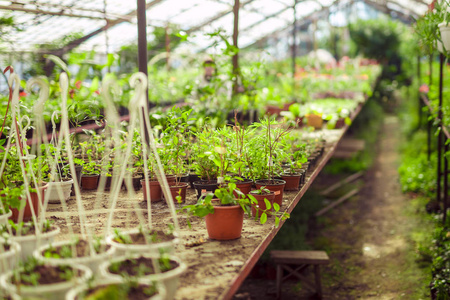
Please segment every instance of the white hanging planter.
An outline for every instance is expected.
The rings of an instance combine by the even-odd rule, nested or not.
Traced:
[[[39,248],[34,251],[33,256],[39,260],[47,262],[53,265],[73,265],[71,266],[83,265],[89,268],[95,276],[97,274],[98,268],[101,263],[110,259],[114,257],[115,249],[112,245],[107,251],[91,256],[80,257],[70,258],[54,258],[44,257],[43,253],[49,248],[51,247],[55,248],[63,246],[70,246],[74,241],[65,241],[59,241],[54,243],[50,243]],[[103,241],[101,246],[105,247],[108,245]]]
[[[12,212],[10,209],[9,212],[5,214],[1,214],[0,217],[0,225],[4,225],[8,223],[8,220],[10,216],[11,218]]]
[[[20,245],[17,242],[9,241],[10,248],[6,251],[0,253],[0,273],[4,273],[15,268],[18,262],[21,249]],[[0,243],[4,244],[4,240],[1,240]]]
[[[5,274],[0,277],[0,286],[5,290],[7,294],[19,295],[23,298],[38,298],[42,297],[43,299],[52,300],[57,300],[64,299],[66,293],[73,287],[85,283],[92,277],[92,273],[89,268],[82,265],[80,266],[71,266],[76,270],[83,272],[83,275],[79,277],[74,277],[72,280],[68,281],[50,284],[41,284],[36,286],[32,286],[20,285],[20,291],[18,290],[16,285],[11,282],[13,275],[13,271],[9,271]]]
[[[179,284],[179,277],[186,271],[187,267],[179,258],[172,256],[167,257],[172,261],[174,261],[179,265],[175,268],[162,273],[145,275],[139,277],[138,280],[139,283],[151,283],[155,281],[160,282],[163,284],[166,290],[166,299],[169,300],[174,299],[175,294]],[[109,271],[109,268],[112,263],[119,262],[131,258],[131,259],[139,257],[135,255],[131,257],[123,257],[117,258],[108,262],[105,262],[100,265],[99,270],[101,276],[106,279],[117,280],[121,280],[122,276],[118,274],[114,274]],[[141,255],[146,258],[158,260],[159,255]]]
[[[450,49],[450,26],[445,22],[441,23],[438,26],[440,30],[442,43],[445,50],[445,51],[449,51]],[[438,42],[438,49],[439,47],[439,40]],[[442,50],[441,52],[443,52]]]
[[[60,229],[57,225],[52,225],[53,230],[45,233],[43,233],[38,236],[34,234],[32,235],[21,235],[20,237],[14,236],[11,237],[11,240],[17,242],[21,247],[21,260],[25,260],[32,255],[34,251],[42,245],[46,245],[47,244],[52,243],[56,235],[60,234]]]
[[[68,291],[66,295],[66,300],[72,300],[83,299],[79,296],[82,294],[86,296],[85,297],[87,296],[86,292],[91,288],[116,284],[120,284],[124,282],[123,280],[117,281],[119,280],[105,279],[100,279],[91,287],[85,284],[77,287],[75,287]],[[163,300],[167,299],[165,289],[163,285],[159,285],[158,290],[158,294],[148,298],[150,300]]]
[[[66,201],[69,199],[71,192],[73,184],[73,179],[71,179],[67,181],[55,182],[50,182],[47,184],[48,186],[44,196],[48,198],[48,203],[55,204],[61,203],[61,199],[58,190],[61,189],[62,195]]]
[[[117,257],[126,255],[135,254],[157,254],[161,253],[160,250],[162,250],[166,253],[173,254],[175,247],[175,245],[179,243],[179,239],[175,234],[175,238],[169,241],[147,244],[126,244],[120,243],[114,240],[114,236],[115,235],[111,234],[107,236],[106,240],[109,245],[113,246],[116,250],[115,254]],[[134,229],[126,231],[120,233],[123,235],[135,234],[139,233],[139,229]]]

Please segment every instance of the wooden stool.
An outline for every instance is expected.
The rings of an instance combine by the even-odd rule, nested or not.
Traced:
[[[292,276],[295,276],[303,282],[304,282],[306,287],[316,292],[316,293],[321,300],[322,294],[319,265],[323,265],[328,264],[330,260],[326,252],[322,251],[276,251],[271,251],[271,257],[277,266],[276,288],[277,290],[277,299],[281,299],[281,287],[282,281]],[[314,265],[315,279],[315,286],[299,272],[311,265]],[[283,277],[283,269],[289,272],[288,276]],[[294,265],[298,267],[295,269],[288,265]]]

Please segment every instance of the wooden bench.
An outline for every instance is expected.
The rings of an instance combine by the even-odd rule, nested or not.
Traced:
[[[306,287],[316,292],[317,295],[321,300],[322,294],[319,265],[323,265],[328,264],[330,260],[326,252],[322,251],[283,251],[275,250],[271,252],[271,257],[277,266],[276,288],[277,292],[277,299],[281,299],[281,285],[283,281],[292,276],[296,277],[304,283]],[[303,275],[300,272],[309,266],[314,266],[315,278],[315,285]],[[283,277],[283,269],[290,273]]]

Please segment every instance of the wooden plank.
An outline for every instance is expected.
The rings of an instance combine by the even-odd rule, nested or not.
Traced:
[[[326,252],[324,251],[291,251],[275,250],[270,253],[275,263],[286,264],[294,264],[298,265],[303,264],[328,264],[330,260]]]
[[[333,202],[315,214],[316,217],[318,217],[324,214],[336,206],[342,203],[348,199],[355,195],[359,192],[359,189],[355,189],[351,191],[337,200]]]
[[[322,195],[327,195],[331,192],[337,189],[347,183],[349,183],[363,176],[365,172],[361,171],[351,175],[343,180],[340,181],[335,184],[334,184],[325,190],[320,193]]]
[[[344,138],[346,139],[342,139],[337,148],[339,150],[343,150],[360,151],[364,150],[365,146],[365,141],[360,139],[350,138]]]

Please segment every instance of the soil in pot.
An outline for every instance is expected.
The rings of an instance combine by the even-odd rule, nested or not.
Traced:
[[[150,198],[151,202],[158,202],[162,200],[162,190],[161,186],[158,181],[158,180],[150,178],[149,183],[149,190]],[[143,191],[144,201],[147,201],[147,190],[145,182],[145,180],[141,180],[141,183]]]
[[[193,183],[194,187],[196,191],[197,199],[199,199],[200,198],[202,194],[210,193],[214,193],[216,189],[218,189],[219,184],[218,184],[216,180],[213,181],[201,180]]]
[[[242,230],[243,224],[244,212],[239,205],[235,205],[231,206],[214,206],[214,213],[206,215],[205,219],[207,231],[210,239],[221,240],[230,240],[240,238]]]
[[[145,235],[141,232],[124,234],[114,238],[113,240],[118,243],[125,244],[131,244],[144,245],[148,244],[146,237],[150,242],[155,243],[165,242],[173,240],[175,238],[173,234],[166,234],[165,232],[158,230],[153,230]]]
[[[27,278],[35,278],[37,285],[46,285],[51,284],[68,281],[67,274],[72,274],[76,277],[82,276],[81,271],[76,271],[76,274],[73,274],[74,271],[71,266],[63,266],[41,265],[37,265],[31,270],[24,270],[19,273],[20,279],[21,279],[19,284],[27,286],[35,286],[36,284]],[[11,278],[11,284],[17,284],[15,276]]]
[[[109,266],[108,271],[114,274],[127,274],[130,276],[141,276],[145,275],[156,274],[153,263],[154,259],[142,256],[134,259],[126,259],[118,262],[114,262]],[[178,267],[179,265],[177,262],[169,259],[162,259],[158,259],[161,273],[169,271]]]
[[[96,190],[98,186],[98,183],[100,175],[84,175],[84,173],[81,177],[81,185],[83,190]]]
[[[85,240],[79,240],[75,245],[75,257],[72,252],[73,246],[68,244],[61,246],[54,247],[50,247],[45,250],[41,253],[43,257],[61,258],[84,257],[90,256],[90,250],[89,243]],[[105,246],[96,248],[94,245],[96,254],[102,253],[108,251],[111,246],[106,244]]]
[[[189,184],[184,182],[179,182],[181,183],[169,183],[170,193],[171,191],[173,201],[176,203],[178,203],[177,197],[179,196],[181,197],[180,202],[183,203],[185,202],[186,196],[186,192]]]
[[[21,236],[29,236],[34,235],[36,234],[36,230],[35,225],[33,222],[27,222],[29,223],[24,223],[22,227],[21,228]],[[44,226],[40,234],[50,232],[58,229],[54,226]],[[16,228],[15,227],[11,227],[11,231],[13,236],[17,236],[18,232]],[[0,232],[1,234],[1,230]]]
[[[275,196],[274,202],[278,204],[281,208],[282,204],[282,203],[284,187],[286,183],[284,180],[259,180],[255,182],[257,190],[264,186],[269,190],[274,192]]]
[[[26,201],[26,206],[22,209],[24,210],[23,217],[23,222],[27,222],[31,220],[32,220],[32,212],[31,207],[29,202],[31,202],[33,206],[33,210],[35,214],[36,218],[39,214],[39,198],[37,192],[31,192],[30,195],[30,200],[32,201]],[[15,208],[11,208],[12,215],[9,219],[16,223],[19,221],[19,210]],[[46,186],[39,188],[40,194],[41,192],[41,197],[42,201],[44,200],[45,192],[47,188]]]
[[[127,284],[111,284],[109,285],[101,285],[94,288],[87,290],[84,294],[84,299],[113,299],[136,300],[147,300],[153,296],[157,294],[157,289],[153,286],[143,284],[133,285],[131,286]]]
[[[297,191],[299,187],[300,183],[301,175],[300,173],[290,174],[292,173],[286,173],[281,176],[282,178],[286,183],[284,189],[286,191]]]
[[[272,206],[275,198],[275,194],[276,193],[272,192],[269,194],[258,194],[252,193],[250,192],[251,195],[257,199],[258,204],[252,204],[251,209],[253,218],[257,215],[259,218],[264,210],[268,209],[265,202],[264,199],[267,199],[270,203]]]

